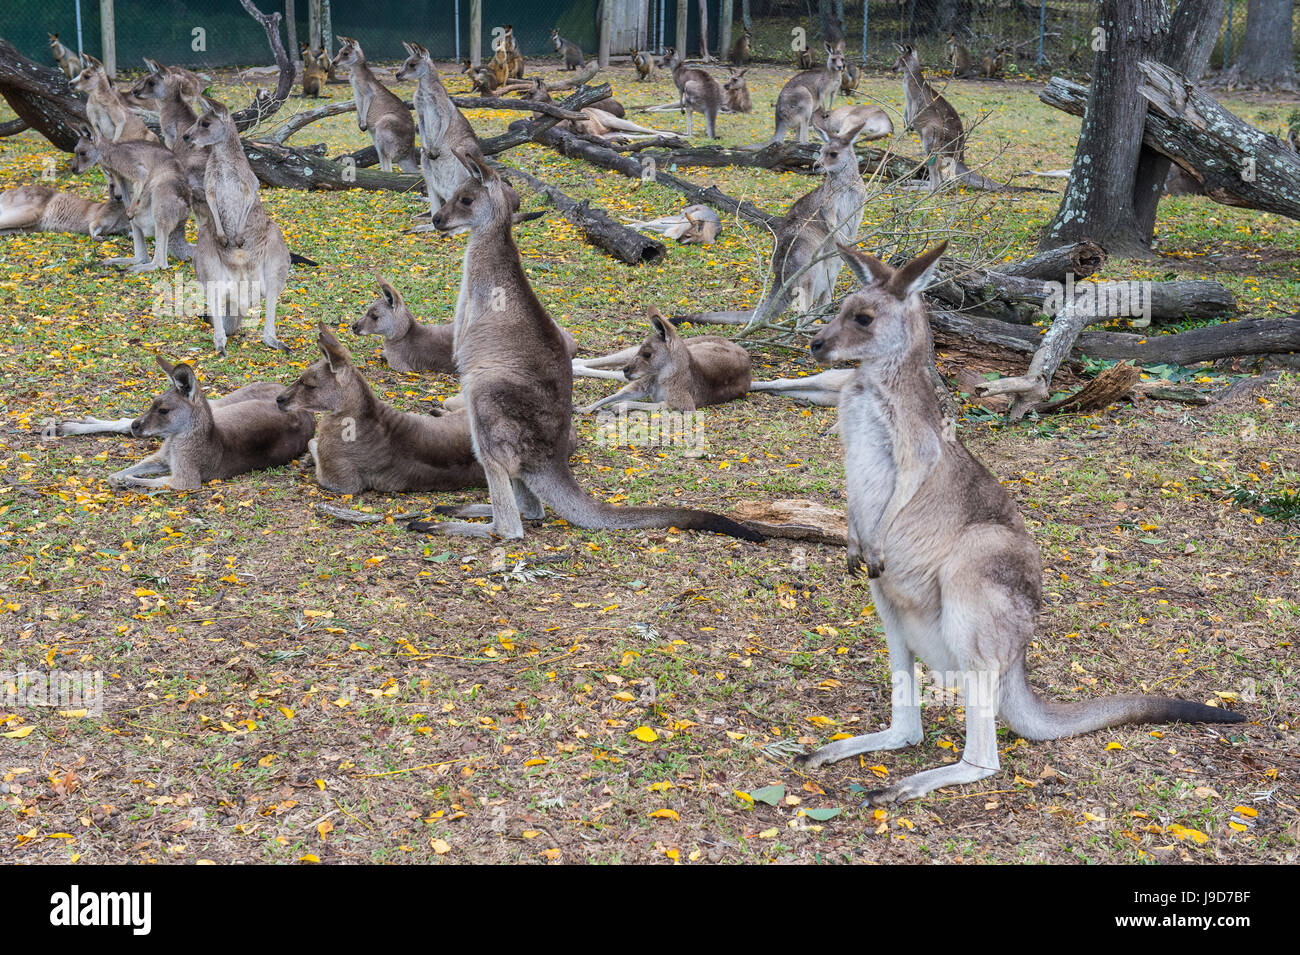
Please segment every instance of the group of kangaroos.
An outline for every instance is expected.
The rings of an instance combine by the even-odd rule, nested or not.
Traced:
[[[784,309],[800,289],[806,308],[830,302],[844,265],[858,285],[809,344],[811,358],[829,370],[811,378],[755,384],[747,350],[723,337],[682,335],[671,320],[650,307],[650,331],[642,345],[597,359],[577,359],[575,340],[547,313],[530,284],[514,235],[520,196],[482,153],[473,129],[452,102],[425,47],[410,42],[397,77],[415,83],[414,122],[424,148],[411,147],[408,110],[368,71],[359,43],[343,37],[333,63],[349,68],[361,129],[370,133],[384,165],[420,170],[428,187],[428,228],[444,234],[468,233],[454,317],[448,326],[420,322],[393,281],[377,275],[378,293],[350,330],[381,337],[384,358],[394,370],[459,375],[460,393],[432,414],[413,414],[387,405],[371,388],[333,328],[319,324],[319,357],[293,383],[252,382],[215,401],[207,396],[192,364],[156,359],[171,386],[136,419],[64,421],[62,434],[119,432],[163,441],[157,452],[108,478],[115,488],[181,491],[310,456],[318,484],[337,493],[444,491],[487,486],[487,503],[434,510],[455,520],[412,519],[411,531],[516,541],[550,509],[570,525],[590,529],[676,528],[722,534],[757,547],[765,536],[746,523],[700,508],[614,506],[587,494],[572,471],[574,374],[625,379],[620,391],[581,410],[636,408],[691,411],[765,390],[837,407],[847,480],[847,571],[866,578],[885,633],[894,688],[888,729],[831,743],[798,760],[810,769],[865,752],[910,747],[923,739],[915,662],[918,657],[934,672],[962,673],[967,741],[959,761],[909,776],[866,797],[871,804],[891,803],[987,777],[1000,769],[996,719],[1029,739],[1050,739],[1126,723],[1242,721],[1236,712],[1191,701],[1150,696],[1117,696],[1064,704],[1044,700],[1028,682],[1025,657],[1041,606],[1040,552],[1003,485],[963,444],[935,389],[933,346],[924,295],[948,243],[941,243],[894,267],[859,249],[865,192],[853,143],[888,126],[868,111],[836,115],[830,108],[843,50],[828,44],[826,66],[797,74],[779,94],[776,131],[821,129],[823,180],[776,226],[775,307]],[[87,95],[88,126],[77,143],[74,170],[101,165],[117,203],[136,244],[135,269],[162,267],[168,254],[191,259],[200,278],[252,277],[266,293],[265,343],[276,346],[273,308],[291,262],[282,235],[263,208],[230,111],[208,98],[191,108],[202,80],[186,70],[154,63],[128,95],[117,90],[96,60],[85,58],[73,84]],[[961,161],[960,119],[923,79],[914,48],[900,47],[908,120],[928,147]],[[668,51],[684,109],[703,112],[712,135],[714,92]],[[208,303],[217,350],[252,303],[214,299]],[[128,97],[157,106],[162,142],[132,113]],[[82,213],[92,235],[112,234],[122,222],[88,206]],[[189,249],[183,226],[193,212],[199,241]],[[818,250],[830,247],[838,254],[814,263]],[[5,206],[0,223],[18,229]]]

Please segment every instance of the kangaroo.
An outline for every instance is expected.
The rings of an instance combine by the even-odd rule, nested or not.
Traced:
[[[671,70],[674,82],[681,95],[681,110],[686,113],[686,137],[693,135],[693,112],[701,112],[705,117],[707,138],[718,139],[715,131],[717,114],[725,98],[725,93],[722,87],[707,70],[686,67],[681,57],[673,47],[666,47],[663,59],[664,67]]]
[[[131,422],[130,433],[137,437],[163,437],[164,443],[156,453],[108,477],[111,486],[197,490],[205,481],[228,478],[250,471],[282,466],[304,453],[315,429],[314,417],[307,411],[287,413],[278,407],[274,399],[281,386],[262,383],[247,386],[217,402],[208,402],[191,365],[182,363],[173,366],[160,356],[156,359],[173,387],[154,400],[148,412]]]
[[[813,69],[815,65],[813,55],[810,48],[805,47],[796,51],[796,69],[804,71]]]
[[[74,78],[82,69],[82,65],[76,54],[59,41],[58,33],[48,33],[49,45],[52,53],[59,67],[66,75],[70,79]]]
[[[455,157],[455,151],[479,153],[479,142],[470,124],[451,100],[426,49],[417,43],[403,43],[409,55],[395,75],[399,81],[416,80],[413,103],[422,146],[420,168],[425,180],[431,215],[435,213],[467,177],[464,167]],[[431,229],[430,224],[416,227],[420,231]]]
[[[275,403],[282,412],[301,414],[325,412],[308,446],[315,463],[316,480],[323,488],[339,494],[358,494],[368,490],[384,492],[446,491],[485,485],[485,476],[474,455],[467,416],[462,412],[438,416],[401,412],[380,400],[353,364],[350,354],[329,328],[321,322],[317,341],[324,357],[308,367],[298,379],[279,394]]]
[[[751,97],[744,76],[748,69],[741,69],[729,68],[730,76],[723,85],[725,99],[723,105],[723,111],[733,113],[749,113],[753,109]]]
[[[682,244],[693,244],[710,245],[717,240],[721,230],[721,220],[717,212],[710,207],[700,204],[687,206],[681,214],[644,221],[629,220],[630,227],[659,233]]]
[[[743,396],[750,390],[751,364],[749,353],[736,343],[718,336],[705,336],[683,339],[675,327],[652,305],[647,311],[653,330],[622,371],[629,384],[617,392],[581,409],[586,415],[613,404],[621,409],[655,410],[665,407],[678,411],[690,412],[704,406],[723,403]],[[648,397],[649,403],[632,400],[640,397]]]
[[[410,113],[401,100],[379,82],[367,65],[363,51],[355,39],[338,36],[340,47],[333,59],[334,66],[348,66],[356,107],[357,122],[361,131],[369,132],[378,154],[382,171],[391,172],[395,164],[404,172],[414,173],[419,171],[416,161],[414,144],[415,126]]]
[[[987,79],[1002,79],[1005,59],[1007,52],[1004,47],[997,47],[982,59],[980,74]]]
[[[893,123],[885,112],[878,107],[869,105],[846,105],[835,108],[828,116],[818,107],[814,113],[812,120],[813,126],[824,134],[837,135],[854,126],[860,127],[859,140],[868,141],[890,137],[893,133]]]
[[[578,45],[561,37],[556,29],[552,29],[550,34],[552,42],[557,52],[563,56],[565,71],[581,70],[585,64],[583,55]]]
[[[955,33],[949,33],[946,45],[954,78],[969,78],[978,75],[978,69],[968,49],[958,41]]]
[[[1118,696],[1066,704],[1047,702],[1028,684],[1025,656],[1041,606],[1040,552],[1004,487],[964,446],[951,425],[945,425],[930,378],[934,346],[921,293],[946,247],[946,241],[897,269],[845,245],[839,249],[862,287],[844,301],[837,316],[811,343],[812,356],[821,364],[852,360],[860,363],[840,398],[840,429],[845,451],[848,506],[848,566],[851,574],[866,570],[873,599],[885,630],[894,687],[890,728],[833,743],[801,758],[803,766],[814,769],[856,754],[915,745],[924,737],[913,663],[918,655],[933,672],[961,672],[966,715],[966,746],[959,762],[909,776],[866,797],[875,806],[924,796],[935,789],[990,777],[1000,768],[996,716],[1021,736],[1039,741],[1134,722],[1241,722],[1242,715],[1193,702],[1149,696]]]
[[[960,118],[955,109],[924,80],[923,73],[915,48],[910,45],[895,44],[899,54],[892,68],[904,72],[905,119],[907,128],[917,131],[928,161],[931,190],[938,189],[943,180],[939,161],[941,157],[953,157],[964,164],[965,133]]]
[[[506,25],[502,41],[506,54],[507,75],[509,79],[523,79],[525,71],[525,62],[514,35],[512,25]]]
[[[808,134],[815,110],[820,106],[824,113],[830,113],[835,91],[840,85],[844,59],[842,51],[827,45],[828,60],[824,68],[800,72],[786,82],[779,93],[775,108],[775,131],[768,144],[784,141],[788,130],[793,125],[797,131],[797,141],[801,144],[808,143]]]
[[[190,211],[190,195],[184,171],[172,153],[155,142],[136,141],[110,142],[88,127],[81,127],[70,168],[78,174],[100,164],[110,180],[110,193],[115,191],[122,197],[133,240],[133,257],[104,259],[104,264],[128,264],[133,272],[167,269],[168,249],[178,239],[184,246],[184,225]],[[145,239],[149,233],[154,236],[154,254],[151,260],[148,254]]]
[[[637,81],[652,81],[655,77],[657,66],[656,59],[652,52],[639,50],[634,45],[629,51],[635,69]]]
[[[839,134],[830,136],[819,154],[818,167],[825,170],[825,178],[815,189],[796,200],[775,227],[771,290],[755,311],[755,315],[780,315],[793,301],[801,313],[830,302],[842,264],[829,245],[834,239],[855,242],[863,218],[866,188],[861,177],[853,144],[862,127],[851,126]]]
[[[462,73],[470,78],[471,86],[471,91],[483,96],[492,95],[504,82],[504,78],[500,77],[488,66],[474,67],[471,60],[467,59],[463,63]]]
[[[846,61],[844,69],[841,76],[840,88],[840,92],[847,97],[851,94],[856,92],[859,88],[861,80],[863,74],[863,70],[855,64],[850,63]]]
[[[212,321],[215,350],[223,357],[228,336],[239,329],[242,317],[264,296],[265,314],[261,339],[267,346],[285,351],[289,350],[276,337],[276,309],[278,298],[285,288],[291,258],[279,227],[267,214],[258,197],[258,182],[241,147],[238,131],[226,106],[209,100],[204,111],[182,137],[183,141],[207,153],[204,177],[208,214],[198,222],[198,239],[194,260],[196,276],[204,287],[208,313]]]
[[[131,229],[121,198],[98,202],[39,185],[23,185],[0,192],[0,235],[41,232],[77,232],[98,239],[107,235],[127,234]]]
[[[324,64],[313,54],[308,45],[304,44],[301,51],[303,64],[302,81],[303,97],[322,98],[322,88],[328,79],[328,74]]]
[[[101,62],[92,56],[86,54],[83,58],[84,67],[72,81],[73,88],[87,95],[86,114],[90,127],[109,142],[142,141],[157,143],[159,138],[148,129],[138,115],[132,111],[121,93],[108,76]]]
[[[457,369],[452,347],[453,329],[451,325],[434,326],[421,324],[410,311],[401,293],[382,276],[376,276],[381,295],[370,304],[364,314],[351,325],[352,332],[359,335],[380,335],[383,339],[383,354],[390,367],[403,372],[431,371],[443,374],[457,374]]]
[[[749,63],[751,56],[752,31],[746,27],[733,43],[730,53],[731,64],[738,66],[744,66]]]
[[[523,519],[540,520],[548,503],[565,521],[583,528],[675,527],[715,531],[753,541],[762,536],[722,516],[690,509],[615,507],[593,499],[580,488],[569,467],[572,394],[572,372],[560,328],[542,306],[529,283],[512,234],[512,217],[519,204],[515,191],[483,160],[471,154],[463,158],[471,177],[433,219],[444,232],[466,227],[470,229],[454,323],[454,346],[476,457],[485,470],[491,503],[488,507],[462,508],[457,516],[491,516],[490,524],[413,522],[408,526],[415,531],[510,539],[523,538]]]

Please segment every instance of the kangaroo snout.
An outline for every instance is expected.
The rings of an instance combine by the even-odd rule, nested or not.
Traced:
[[[282,411],[286,410],[288,406],[290,398],[290,393],[288,389],[286,389],[279,394],[275,399],[278,409]]]
[[[132,436],[137,437],[143,437],[143,418],[136,418],[131,422],[130,429]]]

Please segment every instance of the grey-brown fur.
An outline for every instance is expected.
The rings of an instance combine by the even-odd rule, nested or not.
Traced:
[[[159,356],[157,360],[171,382],[172,388],[154,400],[149,410],[131,423],[131,433],[137,437],[160,437],[165,440],[159,450],[135,465],[112,474],[108,482],[117,487],[164,488],[194,491],[207,481],[232,477],[246,472],[284,465],[303,454],[315,429],[314,417],[308,412],[285,413],[274,401],[282,386],[262,382],[242,388],[218,402],[208,402],[193,370],[187,363],[173,366]]]
[[[412,522],[412,530],[513,539],[523,538],[523,519],[542,519],[547,503],[568,522],[587,528],[676,527],[712,530],[755,541],[760,536],[719,515],[685,509],[614,507],[589,497],[576,482],[569,466],[572,395],[572,372],[562,332],[538,300],[526,276],[512,233],[512,218],[519,205],[515,191],[487,164],[473,156],[464,158],[472,176],[433,219],[442,231],[470,228],[454,325],[456,357],[476,456],[485,471],[491,500],[489,524]],[[461,515],[482,514],[485,509],[470,509]]]
[[[399,81],[417,81],[413,102],[422,147],[420,168],[425,180],[431,216],[467,177],[464,167],[455,157],[456,152],[479,153],[478,139],[469,123],[451,100],[426,49],[416,43],[403,43],[409,56],[395,75]],[[421,231],[433,227],[421,225]]]
[[[733,65],[744,66],[749,63],[751,55],[752,30],[745,28],[741,34],[734,40],[730,53],[730,60]]]
[[[624,368],[623,375],[630,383],[617,392],[582,409],[583,413],[591,413],[611,405],[621,409],[655,410],[662,407],[687,412],[743,397],[749,391],[751,379],[751,360],[748,352],[738,344],[718,336],[681,337],[674,325],[652,306],[648,310],[652,331]]]
[[[120,200],[95,201],[44,186],[25,185],[8,189],[0,194],[0,234],[47,232],[82,233],[94,238],[110,235],[126,234],[129,230],[129,221]]]
[[[936,190],[943,181],[940,159],[949,156],[964,164],[965,133],[959,116],[954,108],[925,81],[915,48],[910,45],[896,44],[899,54],[892,68],[904,73],[905,120],[907,128],[918,132],[927,159],[933,157],[929,165],[931,188]]]
[[[866,570],[874,603],[884,627],[893,680],[891,724],[887,730],[834,742],[801,759],[808,769],[867,752],[916,745],[923,737],[914,662],[918,656],[933,673],[960,681],[964,695],[967,740],[960,761],[907,777],[866,797],[877,805],[924,796],[935,789],[990,777],[1000,766],[995,717],[1001,716],[1014,732],[1032,739],[1050,739],[1130,722],[1202,721],[1238,722],[1240,715],[1194,702],[1145,696],[1109,697],[1061,705],[1042,700],[1027,681],[1025,657],[1042,606],[1039,551],[1002,484],[964,447],[950,421],[944,420],[932,382],[933,349],[926,307],[920,295],[946,247],[945,242],[896,270],[846,245],[839,248],[863,287],[844,301],[838,315],[810,344],[819,363],[860,362],[839,398],[848,498],[848,567],[851,574]]]
[[[406,372],[431,371],[443,374],[456,374],[457,370],[453,350],[453,327],[449,325],[423,325],[410,311],[400,291],[382,276],[376,276],[381,295],[370,303],[362,317],[352,323],[351,330],[358,335],[374,334],[383,337],[383,355],[391,368]]]
[[[395,165],[409,173],[418,172],[414,143],[415,127],[410,112],[400,99],[380,83],[366,63],[363,51],[355,39],[338,36],[340,47],[333,59],[334,66],[348,66],[356,107],[356,114],[359,130],[370,133],[384,172],[391,172]]]
[[[83,68],[72,81],[73,88],[87,95],[86,113],[89,126],[108,142],[143,141],[157,143],[158,138],[132,109],[107,74],[101,62],[86,54],[83,58]]]
[[[949,33],[946,46],[954,78],[970,78],[978,75],[978,69],[967,47],[958,41],[955,34]]]
[[[870,105],[846,105],[835,108],[828,116],[818,107],[813,116],[813,126],[826,135],[841,135],[851,127],[859,127],[858,140],[865,142],[890,137],[893,133],[893,123],[883,109]]]
[[[727,96],[720,83],[706,70],[687,67],[675,48],[667,46],[663,59],[663,66],[671,70],[674,82],[681,95],[681,110],[686,113],[687,122],[686,137],[693,136],[693,114],[698,111],[705,116],[706,134],[710,139],[716,139],[716,118]]]
[[[844,62],[843,50],[827,45],[827,65],[818,69],[806,70],[797,74],[785,83],[778,96],[775,108],[775,128],[770,143],[783,142],[790,127],[795,127],[798,143],[806,143],[815,112],[819,106],[824,113],[830,113],[835,93],[840,85]]]
[[[310,447],[315,463],[318,484],[337,493],[357,494],[369,490],[385,492],[445,491],[486,484],[484,474],[473,454],[467,417],[461,412],[437,416],[401,412],[379,399],[352,363],[351,355],[328,327],[321,323],[317,342],[324,357],[311,365],[276,400],[281,409],[308,413],[324,412]]]
[[[739,69],[732,67],[729,71],[729,77],[723,85],[725,99],[723,106],[724,111],[732,113],[750,113],[753,108],[750,93],[744,76],[748,69]]]
[[[58,33],[48,33],[51,52],[60,68],[69,79],[73,78],[80,72],[82,65],[76,54],[59,41]]]
[[[301,50],[303,66],[301,83],[304,97],[320,98],[322,94],[322,88],[328,81],[327,57],[323,63],[316,56],[307,44],[303,44]]]
[[[581,69],[585,64],[582,52],[578,45],[560,36],[557,29],[551,29],[551,40],[556,50],[563,57],[565,70],[570,71]]]

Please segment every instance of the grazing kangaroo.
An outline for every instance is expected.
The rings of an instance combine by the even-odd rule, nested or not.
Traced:
[[[693,135],[693,112],[700,112],[705,116],[706,134],[711,139],[718,138],[715,131],[717,115],[726,97],[723,88],[710,73],[702,69],[686,67],[681,57],[673,47],[666,47],[662,65],[671,70],[674,82],[681,95],[681,109],[686,115],[687,124],[686,137]]]
[[[167,268],[168,250],[178,240],[184,246],[184,225],[190,211],[190,194],[184,171],[173,154],[155,142],[136,141],[110,142],[88,127],[81,127],[70,168],[78,174],[100,164],[111,181],[110,190],[121,195],[130,224],[134,251],[133,256],[107,259],[104,264],[129,264],[131,271],[139,272]],[[144,240],[149,233],[154,236],[154,254],[151,261]]]
[[[654,80],[658,62],[652,52],[639,50],[634,45],[629,50],[636,74],[636,78],[638,82]]]
[[[302,90],[305,97],[319,98],[323,97],[322,88],[328,81],[328,73],[326,67],[312,52],[308,44],[302,44],[301,54],[303,63],[302,82]]]
[[[682,244],[693,244],[710,245],[717,240],[721,230],[721,220],[718,213],[711,207],[699,204],[686,207],[681,214],[644,221],[629,220],[629,227],[659,233]]]
[[[819,106],[825,114],[830,112],[835,92],[840,85],[844,59],[842,51],[827,45],[828,61],[823,68],[805,71],[797,74],[785,83],[778,96],[775,108],[775,132],[768,144],[784,141],[788,130],[793,125],[797,131],[797,141],[802,144],[808,143],[808,135],[815,111]]]
[[[277,406],[274,392],[268,395],[267,382],[248,386],[218,402],[208,403],[192,367],[184,363],[173,366],[159,356],[157,360],[173,387],[154,401],[148,411],[131,423],[131,434],[137,437],[163,437],[164,443],[158,451],[132,466],[112,474],[108,479],[113,486],[197,490],[205,481],[228,478],[250,471],[282,466],[304,453],[315,429],[314,417],[307,411],[287,413]]]
[[[745,28],[742,34],[737,37],[733,43],[730,53],[730,60],[733,65],[744,66],[749,63],[751,55],[752,30]]]
[[[755,311],[755,315],[774,316],[781,314],[793,301],[801,314],[830,301],[842,264],[833,251],[832,241],[855,242],[863,218],[866,188],[861,177],[853,144],[861,127],[852,126],[838,134],[830,136],[819,155],[818,166],[825,170],[825,178],[817,187],[797,200],[775,227],[771,290]]]
[[[857,754],[916,745],[923,739],[915,657],[936,673],[960,673],[966,714],[966,744],[959,762],[916,774],[867,795],[867,802],[877,805],[921,797],[938,787],[954,786],[989,777],[1000,768],[995,718],[1000,716],[1013,731],[1028,739],[1049,739],[1134,722],[1241,722],[1242,715],[1188,701],[1148,696],[1120,696],[1063,704],[1043,700],[1027,681],[1025,656],[1041,607],[1040,553],[1003,485],[966,449],[951,426],[945,425],[931,381],[934,348],[922,295],[947,242],[895,269],[846,245],[839,248],[862,287],[845,300],[836,318],[810,343],[819,364],[856,360],[859,367],[841,393],[839,419],[845,454],[848,506],[848,567],[852,575],[866,569],[872,596],[885,631],[893,682],[891,724],[886,730],[833,743],[799,759],[811,769]]]
[[[625,367],[622,374],[630,383],[617,392],[581,409],[586,415],[613,404],[620,409],[656,410],[663,407],[686,412],[743,397],[749,390],[751,378],[751,360],[748,352],[736,343],[718,336],[703,336],[683,339],[675,327],[652,305],[647,311],[653,330]],[[645,397],[650,403],[633,400]]]
[[[725,99],[722,107],[723,111],[731,113],[749,113],[753,109],[751,97],[744,76],[748,69],[737,69],[729,67],[730,76],[723,85]]]
[[[468,418],[461,412],[438,416],[401,412],[380,400],[353,364],[350,354],[330,329],[321,322],[318,339],[323,358],[309,366],[299,378],[276,398],[276,405],[283,411],[301,413],[325,412],[308,447],[314,459],[317,482],[325,489],[342,494],[358,494],[368,490],[384,492],[445,491],[485,485],[486,478],[473,453]]]
[[[954,78],[968,78],[976,76],[978,72],[976,65],[967,47],[958,41],[955,33],[949,33],[946,45]]]
[[[425,180],[431,215],[435,213],[467,177],[464,167],[456,158],[456,151],[479,153],[479,142],[471,126],[450,98],[426,49],[419,43],[403,43],[409,55],[395,75],[399,81],[416,80],[413,103],[422,145],[420,168]],[[415,228],[422,231],[433,227],[426,224]]]
[[[108,76],[101,62],[92,56],[86,54],[83,58],[84,67],[72,81],[73,88],[87,95],[86,114],[90,127],[109,142],[143,141],[157,143],[159,139],[130,108],[123,95]]]
[[[571,71],[581,69],[585,64],[583,55],[578,45],[561,37],[556,29],[551,29],[551,39],[556,51],[563,56],[565,71]]]
[[[932,190],[938,189],[943,180],[940,160],[944,157],[951,157],[964,164],[965,133],[960,118],[955,109],[924,80],[923,73],[915,48],[911,45],[895,44],[899,54],[892,67],[904,73],[905,122],[908,129],[915,130],[919,136],[926,156]]]
[[[103,201],[94,201],[47,187],[35,185],[23,185],[0,192],[0,235],[41,232],[72,232],[85,234],[97,239],[107,235],[125,234],[130,231],[130,223],[120,198]]]
[[[207,153],[204,179],[208,214],[198,222],[198,240],[194,257],[195,274],[204,288],[208,314],[212,321],[214,346],[219,355],[224,355],[228,336],[238,330],[244,317],[265,297],[265,315],[261,339],[269,347],[288,350],[276,337],[276,309],[278,298],[285,288],[291,258],[279,227],[267,214],[258,197],[258,182],[241,147],[239,134],[226,106],[209,100],[204,111],[182,137],[183,141]]]
[[[48,33],[49,45],[52,53],[59,67],[66,75],[70,79],[74,78],[82,69],[82,65],[77,55],[59,41],[58,33]]]
[[[399,98],[381,84],[367,65],[363,51],[355,39],[338,36],[340,47],[333,59],[334,66],[347,66],[350,71],[350,81],[354,95],[358,127],[362,132],[369,132],[379,157],[382,172],[391,172],[395,164],[405,172],[414,173],[419,171],[416,163],[414,142],[415,128],[410,112]]]
[[[564,520],[583,528],[621,528],[674,527],[715,531],[751,541],[762,537],[721,515],[680,508],[615,507],[589,497],[576,482],[569,465],[573,374],[561,330],[542,306],[529,283],[512,234],[512,217],[519,204],[514,190],[481,158],[471,155],[463,158],[472,176],[433,219],[444,232],[466,227],[470,230],[455,317],[455,352],[476,456],[486,472],[491,505],[458,510],[458,516],[492,516],[490,524],[411,522],[411,530],[508,539],[523,538],[523,519],[542,520],[548,503]]]
[[[858,138],[863,141],[870,141],[891,136],[893,132],[893,123],[885,112],[877,106],[865,105],[848,105],[837,107],[828,116],[818,107],[813,116],[813,125],[822,133],[828,135],[840,135],[850,127],[860,127]]]

